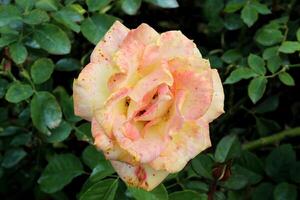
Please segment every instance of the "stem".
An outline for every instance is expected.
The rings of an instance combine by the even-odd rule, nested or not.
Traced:
[[[300,127],[296,127],[294,128],[288,129],[274,134],[274,135],[269,136],[258,139],[247,143],[243,145],[243,149],[246,150],[250,150],[255,149],[259,147],[264,146],[278,142],[279,142],[284,139],[289,137],[293,137],[300,136]]]

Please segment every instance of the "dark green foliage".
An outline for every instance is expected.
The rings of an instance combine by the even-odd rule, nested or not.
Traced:
[[[205,200],[213,198],[217,200],[272,200],[296,200],[299,196],[300,173],[299,144],[300,118],[299,78],[300,32],[300,2],[294,0],[115,0],[0,0],[0,189],[0,198],[13,200],[18,199],[51,199],[60,200],[69,199],[94,200]],[[160,32],[176,29],[181,31],[196,43],[204,58],[209,59],[212,67],[217,69],[224,84],[225,100],[225,113],[210,125],[212,147],[194,158],[181,172],[169,175],[164,182],[151,192],[126,186],[117,176],[114,170],[103,154],[95,149],[89,123],[74,115],[72,92],[73,80],[88,62],[91,51],[115,20],[119,20],[132,29],[142,23],[147,23]]]

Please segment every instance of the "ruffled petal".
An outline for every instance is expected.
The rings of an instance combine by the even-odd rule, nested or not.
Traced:
[[[160,85],[164,83],[170,86],[173,84],[173,79],[172,75],[168,70],[164,68],[160,68],[160,69],[154,71],[140,80],[133,88],[129,96],[132,99],[136,102],[137,102],[141,101],[146,94],[156,88]]]
[[[107,82],[110,76],[116,72],[111,66],[103,64],[97,63],[90,63],[80,72],[78,79],[75,79],[73,83],[73,88],[74,110],[75,114],[89,121],[91,121],[93,115],[93,111],[103,106],[104,103],[110,94],[110,92],[107,86]]]
[[[92,134],[94,138],[94,144],[98,150],[102,151],[107,159],[112,160],[116,160],[124,162],[131,164],[137,164],[136,160],[134,160],[134,157],[129,154],[125,151],[111,138],[106,134],[104,130],[100,125],[95,118],[93,118],[92,123]]]
[[[134,119],[137,121],[150,121],[161,117],[164,115],[166,115],[168,110],[171,105],[173,96],[169,89],[169,88],[166,84],[162,84],[162,85],[158,87],[157,96],[158,97],[153,97],[153,101],[150,105],[145,108],[144,107],[144,112],[140,115],[136,116]]]
[[[223,113],[224,113],[224,93],[222,83],[218,73],[216,69],[213,69],[212,72],[213,90],[213,95],[211,104],[208,109],[207,111],[202,118],[209,122],[213,121],[215,119]]]
[[[184,71],[180,70],[176,70],[172,72],[174,77],[174,84],[175,90],[180,90],[184,92],[184,101],[180,107],[180,111],[186,120],[195,120],[205,114],[207,110],[211,103],[213,92],[213,87],[212,83],[211,70],[207,69],[200,73],[196,73],[193,71],[184,70]]]
[[[193,158],[197,155],[202,151],[211,146],[209,135],[209,130],[208,123],[200,119],[198,122],[189,121],[184,123],[182,127],[179,131],[172,135],[172,138],[168,144],[166,148],[160,155],[158,158],[149,163],[150,166],[157,170],[165,170],[171,173],[174,173],[182,170],[189,160]]]
[[[116,21],[107,32],[103,38],[96,46],[91,55],[91,62],[98,63],[108,63],[112,64],[112,57],[117,50],[118,50],[120,45],[129,32],[128,28],[118,21]]]
[[[116,140],[120,146],[135,158],[138,162],[142,163],[146,163],[153,160],[163,151],[166,146],[167,142],[169,139],[165,133],[165,127],[166,121],[161,121],[147,128],[147,130],[143,131],[143,135],[141,134],[143,129],[138,129],[140,137],[134,140],[134,139],[127,136],[130,134],[125,131],[131,131],[131,129],[128,130],[128,126],[124,126],[120,128],[115,127],[113,133]],[[140,122],[129,122],[132,123],[138,123],[133,125],[138,128],[137,124],[141,124],[141,128],[145,125]]]
[[[137,79],[136,75],[138,74],[134,73],[137,71],[141,63],[141,59],[144,50],[147,45],[156,41],[159,36],[159,34],[152,28],[146,24],[141,24],[140,26],[135,29],[131,30],[130,31],[127,36],[124,40],[120,47],[120,48],[115,55],[115,62],[122,72],[126,72],[127,74],[127,84]]]
[[[169,172],[163,171],[159,171],[152,169],[149,165],[145,164],[135,165],[137,166],[127,164],[123,162],[115,161],[111,161],[111,163],[114,168],[124,182],[126,182],[129,186],[142,188],[143,189],[149,191],[156,187],[158,185],[167,177],[168,173]]]
[[[117,123],[120,127],[126,120],[126,113],[127,111],[126,98],[130,90],[126,88],[122,88],[109,96],[102,107],[96,110],[95,111],[95,117],[100,124],[108,135],[112,135],[113,128]]]

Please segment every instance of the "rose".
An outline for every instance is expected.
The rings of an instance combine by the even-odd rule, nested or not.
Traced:
[[[150,190],[156,186],[170,173],[178,172],[193,158],[202,151],[211,146],[208,123],[223,113],[223,107],[224,97],[222,85],[217,71],[210,68],[209,61],[202,58],[195,44],[179,31],[170,31],[160,34],[146,24],[141,24],[138,28],[130,30],[120,23],[116,21],[101,41],[97,45],[91,55],[90,62],[81,72],[78,78],[73,84],[75,114],[92,122],[92,133],[96,147],[101,150],[123,180],[130,185]]]

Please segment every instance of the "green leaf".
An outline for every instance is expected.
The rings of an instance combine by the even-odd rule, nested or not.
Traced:
[[[14,82],[14,83],[10,85],[7,91],[5,98],[8,102],[14,103],[18,103],[29,98],[33,93],[33,91],[30,85],[21,83],[19,82]]]
[[[230,1],[229,0],[224,9],[224,12],[228,13],[232,13],[237,11],[243,7],[245,3],[245,1],[233,0]]]
[[[225,62],[229,64],[234,62],[238,60],[242,57],[241,53],[238,50],[234,49],[229,49],[231,50],[227,50],[222,56],[221,59]]]
[[[265,15],[266,14],[270,14],[271,12],[271,11],[267,6],[267,5],[254,1],[253,2],[252,0],[251,5],[258,13]]]
[[[145,1],[153,4],[160,7],[165,8],[177,8],[179,6],[177,1],[175,0],[143,0]]]
[[[9,46],[9,52],[12,59],[16,64],[20,64],[24,62],[26,59],[28,55],[28,53],[26,47],[21,43],[16,42],[18,43],[14,43],[10,45]]]
[[[187,190],[192,190],[197,191],[203,193],[207,193],[209,190],[209,185],[207,183],[200,181],[195,181],[188,179],[189,180],[185,180],[183,184],[184,184],[184,189]]]
[[[6,35],[2,35],[2,37],[0,39],[0,48],[4,47],[16,41],[17,41],[18,37],[16,35],[10,34],[4,34]]]
[[[273,195],[274,199],[275,200],[297,200],[297,190],[296,186],[289,184],[285,182],[279,184],[275,187]]]
[[[270,47],[265,49],[263,53],[263,58],[266,60],[270,59],[272,57],[277,56],[278,49],[279,47],[277,46],[273,46],[275,47]]]
[[[180,191],[172,193],[169,196],[169,200],[185,200],[183,199],[190,200],[207,200],[207,195],[205,194],[200,194],[194,191],[184,190],[186,191]]]
[[[285,72],[281,72],[279,75],[279,77],[280,81],[286,85],[290,86],[294,86],[295,84],[295,82],[293,78],[289,73]]]
[[[62,120],[58,127],[55,128],[51,130],[51,132],[52,134],[46,138],[47,142],[54,143],[61,142],[65,140],[70,134],[72,130],[72,129],[71,125],[67,122]]]
[[[60,71],[70,71],[79,70],[81,67],[81,65],[79,61],[73,58],[61,58],[63,59],[58,60],[55,67],[55,70]]]
[[[287,54],[295,53],[296,51],[300,51],[300,42],[294,41],[286,41],[284,42],[283,42],[279,48],[279,52],[281,52]]]
[[[300,42],[300,29],[299,27],[296,33],[297,40]]]
[[[76,116],[75,117],[74,111],[74,107],[72,97],[71,98],[63,87],[59,86],[53,92],[56,97],[57,98],[62,109],[64,115],[67,120],[71,122],[77,122],[81,120],[82,119]]]
[[[290,169],[292,166],[296,161],[296,155],[294,151],[292,146],[289,144],[285,144],[273,149],[266,159],[266,164],[265,168],[267,175],[273,178],[274,180],[279,181],[283,181],[288,179],[289,177],[289,173]]]
[[[31,67],[31,76],[35,84],[40,84],[46,81],[50,78],[52,74],[54,69],[54,65],[51,59],[45,58],[41,58],[37,60],[36,60]]]
[[[280,130],[281,128],[280,126],[276,121],[268,119],[261,117],[255,117],[256,122],[256,126],[258,133],[262,136],[267,136],[269,134]]]
[[[99,182],[104,178],[116,172],[114,170],[111,166],[108,167],[104,165],[100,164],[93,169],[93,170],[87,181],[86,181],[82,187],[80,192],[79,195],[80,196],[86,192],[90,187]]]
[[[248,27],[250,27],[256,22],[258,18],[258,14],[255,8],[250,5],[251,4],[246,4],[242,10],[241,13],[241,17],[245,24],[247,24]]]
[[[23,21],[28,24],[33,25],[41,24],[42,23],[47,22],[49,21],[49,17],[47,13],[45,11],[38,9],[36,9],[32,11],[26,15],[24,17]]]
[[[267,81],[267,79],[263,76],[258,76],[260,77],[253,78],[248,86],[248,95],[253,103],[256,103],[263,95],[266,89]]]
[[[99,152],[94,146],[90,145],[86,147],[82,154],[82,159],[84,163],[85,164],[91,168],[89,169],[93,169],[97,166],[102,165],[103,167],[104,168],[109,169],[109,168],[113,169],[112,168],[110,164],[104,156],[103,153]]]
[[[60,190],[66,185],[70,183],[74,178],[84,173],[82,164],[78,158],[71,154],[59,154],[61,155],[56,155],[51,159],[38,180],[38,182],[40,185],[41,190],[47,193],[53,193]]]
[[[274,111],[278,108],[279,102],[279,100],[278,95],[273,95],[275,96],[272,96],[268,98],[261,103],[253,109],[254,112],[259,113],[265,113]]]
[[[207,155],[203,154],[201,154],[192,160],[192,167],[196,173],[203,177],[210,179],[213,179],[212,174],[212,168],[214,163],[211,157]]]
[[[273,193],[273,188],[274,188],[272,184],[270,183],[265,182],[260,184],[259,183],[258,187],[255,188],[253,192],[252,199],[253,200],[263,200],[272,199]]]
[[[52,24],[44,24],[39,26],[35,29],[35,31],[33,37],[36,41],[41,47],[42,48],[52,54],[56,54],[58,55],[63,54],[67,54],[69,53],[71,48],[71,44],[69,39],[65,32],[58,27]]]
[[[228,180],[227,180],[222,184],[223,186],[224,187],[228,189],[235,190],[239,190],[243,188],[247,185],[248,181],[247,177],[243,174],[238,174],[235,173],[231,174],[231,175]]]
[[[83,35],[91,42],[96,45],[105,34],[114,22],[117,19],[114,17],[109,15],[103,14],[96,14],[91,17],[86,18],[82,23],[81,26],[81,30]]]
[[[34,95],[30,105],[31,113],[31,117],[34,125],[37,129],[43,133],[48,135],[49,136],[51,135],[51,131],[48,129],[52,129],[58,127],[61,122],[62,118],[62,114],[61,109],[55,98],[51,93],[47,92],[39,92]]]
[[[235,189],[235,190],[240,189],[246,186],[247,182],[248,183],[252,185],[259,183],[262,180],[263,176],[259,174],[254,171],[250,170],[245,167],[239,165],[235,165],[231,168],[233,176],[235,174],[241,177],[239,179],[238,177],[232,178],[234,179],[229,178],[228,182],[224,184],[227,184],[228,188]],[[239,182],[238,180],[240,179],[240,184],[237,183]],[[245,184],[242,184],[242,180],[243,182]]]
[[[90,12],[98,11],[99,10],[103,8],[108,5],[111,1],[112,0],[100,0],[102,1],[96,0],[86,0],[86,3]]]
[[[17,148],[12,148],[5,152],[5,153],[2,159],[2,161],[1,166],[5,168],[10,168],[14,166],[20,162],[27,154],[23,149]]]
[[[34,6],[34,2],[35,4],[34,0],[24,0],[26,1],[22,0],[17,0],[15,1],[17,6],[23,9],[25,12],[31,10]]]
[[[75,134],[78,140],[88,142],[91,144],[93,143],[93,140],[91,132],[91,125],[88,123],[83,123],[85,124],[81,124],[78,128],[75,129]]]
[[[265,63],[263,59],[259,56],[252,54],[251,53],[248,57],[247,62],[248,60],[248,65],[257,73],[263,75],[266,73]]]
[[[9,84],[7,80],[3,79],[0,78],[0,99],[4,97],[5,94]]]
[[[59,2],[56,0],[38,0],[35,5],[36,7],[37,8],[42,9],[48,11],[56,11],[58,10]]]
[[[74,7],[68,6],[69,7],[65,7],[57,12],[53,14],[53,18],[60,23],[61,23],[75,32],[78,33],[80,32],[80,27],[77,23],[81,22],[84,19],[81,13],[77,11]]]
[[[250,68],[245,67],[241,67],[239,68],[238,68],[231,72],[229,76],[225,81],[224,84],[232,84],[238,82],[243,79],[249,79],[249,78],[257,76],[257,74]]]
[[[131,15],[135,15],[140,7],[141,6],[141,2],[143,1],[140,0],[123,0],[122,3],[122,9],[126,14]]]
[[[232,135],[228,135],[224,137],[223,137],[219,143],[217,145],[214,156],[216,161],[222,163],[228,160],[239,156],[241,151],[241,146],[236,136]]]
[[[107,180],[99,181],[99,182],[92,185],[83,193],[80,195],[79,200],[97,200],[102,199],[109,200],[113,200],[115,196],[118,186],[118,179],[105,179]]]
[[[15,6],[11,5],[0,5],[0,27],[11,23],[17,20],[21,20],[21,16],[20,12]]]
[[[132,196],[133,196],[135,200],[168,200],[168,195],[167,191],[164,186],[165,185],[161,184],[153,190],[149,192],[142,189],[130,187],[129,186],[128,190]]]
[[[280,30],[273,28],[263,27],[265,28],[260,29],[255,35],[255,41],[262,45],[267,46],[271,46],[280,42],[283,40],[283,35]]]
[[[225,25],[226,29],[231,30],[236,30],[242,27],[243,25],[243,23],[239,16],[240,15],[234,14],[228,14],[227,16],[226,14],[224,21],[224,27]]]
[[[294,162],[291,168],[290,173],[290,179],[296,183],[300,183],[300,169],[299,171],[300,167],[300,161],[296,161],[298,162]]]
[[[25,133],[23,134],[19,134],[17,135],[11,140],[10,145],[13,146],[17,147],[18,146],[24,145],[28,145],[31,140],[32,136],[30,133]]]
[[[282,61],[280,57],[281,56],[275,55],[277,56],[270,57],[267,61],[267,67],[270,72],[274,73],[279,70],[280,67],[282,63]]]

